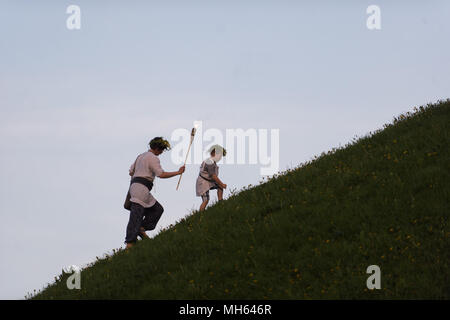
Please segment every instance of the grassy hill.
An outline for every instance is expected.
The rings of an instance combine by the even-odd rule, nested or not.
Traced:
[[[55,282],[31,298],[42,299],[114,299],[118,298],[157,299],[345,299],[426,298],[437,299],[450,298],[450,230],[449,226],[450,172],[449,142],[450,138],[450,99],[402,115],[381,130],[358,139],[343,148],[333,150],[256,186],[251,186],[212,206],[202,213],[196,212],[158,234],[155,238],[141,241],[128,252],[121,251],[93,263],[81,272],[81,290],[68,290],[66,285],[67,274],[60,275]],[[367,275],[366,270],[369,265],[378,265],[381,269],[381,290],[368,290],[366,286]]]

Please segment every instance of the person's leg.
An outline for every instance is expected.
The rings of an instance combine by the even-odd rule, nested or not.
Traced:
[[[147,234],[145,233],[145,229],[146,228],[142,227],[140,229],[139,235],[142,239],[147,238],[149,238]]]
[[[145,209],[145,214],[144,212],[145,217],[142,224],[143,230],[144,235],[146,230],[147,231],[154,230],[161,216],[164,211],[164,209],[161,204],[157,201],[156,202],[152,207],[148,208]]]
[[[223,200],[223,189],[219,188],[218,187],[217,192],[218,199],[219,201]]]
[[[204,211],[208,203],[208,200],[204,200],[201,205],[199,209],[199,211]]]
[[[125,243],[127,244],[127,248],[131,247],[132,245],[136,243],[138,234],[142,223],[142,219],[144,215],[144,209],[141,205],[131,202],[130,216],[126,231],[126,236]]]
[[[201,196],[202,200],[202,203],[199,210],[200,211],[206,210],[205,209],[209,201],[209,189],[206,193]]]

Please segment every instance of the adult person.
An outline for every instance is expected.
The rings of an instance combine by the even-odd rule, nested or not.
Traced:
[[[185,170],[185,166],[180,167],[178,171],[170,172],[165,172],[162,168],[158,156],[166,150],[170,150],[170,143],[161,137],[156,137],[149,142],[149,151],[140,154],[130,168],[129,173],[132,178],[129,190],[131,206],[130,207],[130,216],[126,231],[126,237],[125,241],[127,249],[131,247],[136,243],[138,234],[141,238],[148,237],[145,232],[155,228],[164,210],[160,203],[156,200],[150,192],[154,181],[155,177],[163,178],[170,178],[182,174]]]

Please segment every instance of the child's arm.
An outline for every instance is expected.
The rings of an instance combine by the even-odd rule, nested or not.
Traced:
[[[218,177],[218,176],[214,174],[213,176],[212,174],[212,179],[216,182],[221,189],[226,189],[227,185],[222,182]]]

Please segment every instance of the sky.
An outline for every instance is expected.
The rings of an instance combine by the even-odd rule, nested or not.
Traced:
[[[147,150],[147,142],[156,135],[170,138],[175,130],[192,128],[194,121],[202,121],[204,130],[251,129],[279,130],[279,171],[294,167],[319,154],[380,128],[401,113],[450,96],[450,2],[445,0],[415,1],[292,1],[224,1],[210,0],[174,1],[48,1],[0,0],[0,299],[23,299],[26,294],[41,289],[69,265],[83,266],[115,248],[123,247],[128,214],[122,207],[129,182],[128,169],[138,154]],[[156,180],[152,193],[166,209],[157,227],[148,235],[153,236],[199,207],[201,198],[194,196],[199,164],[187,165],[179,191],[175,190],[177,178]],[[262,181],[259,164],[225,164],[220,165],[220,177],[228,186],[225,197],[233,190]],[[381,30],[369,30],[366,25],[368,5],[378,5],[381,11]],[[68,5],[78,5],[81,10],[81,29],[69,30],[66,25]],[[159,157],[165,171],[176,171],[179,166],[167,152]],[[205,137],[199,136],[196,148],[205,148]]]

